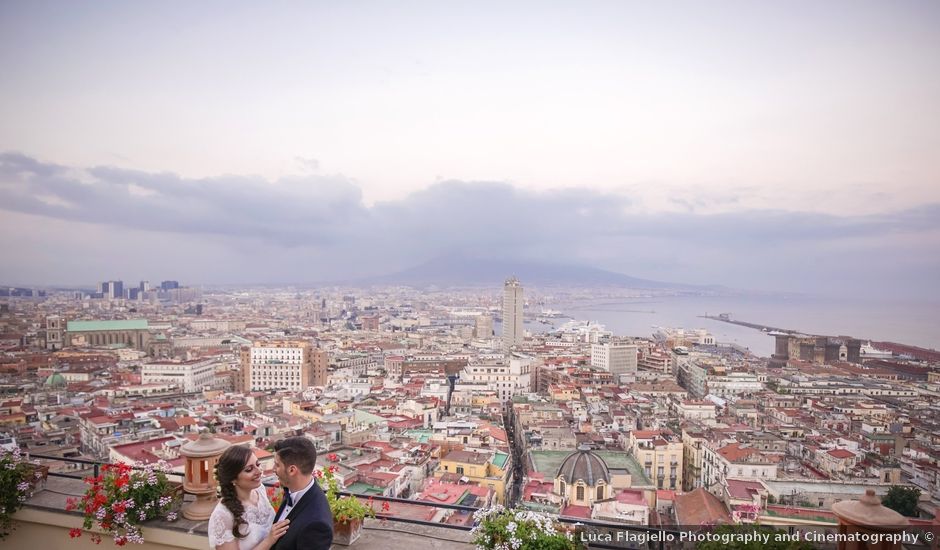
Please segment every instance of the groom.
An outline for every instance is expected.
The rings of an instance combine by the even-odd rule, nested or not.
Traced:
[[[314,443],[305,437],[300,436],[283,439],[275,443],[275,472],[285,492],[281,505],[274,519],[274,523],[288,518],[290,522],[287,532],[273,545],[272,550],[328,550],[332,544],[333,534],[333,523],[331,511],[324,493],[317,483],[313,474],[317,453]]]

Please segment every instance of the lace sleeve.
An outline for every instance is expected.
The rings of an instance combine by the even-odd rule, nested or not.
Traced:
[[[208,534],[210,550],[214,550],[219,545],[235,540],[232,530],[234,518],[231,513],[223,504],[219,503],[214,510],[210,517],[208,525]]]

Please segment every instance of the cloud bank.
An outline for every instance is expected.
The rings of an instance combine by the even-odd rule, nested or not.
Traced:
[[[147,278],[154,271],[195,282],[311,282],[377,275],[416,265],[431,258],[452,254],[585,264],[644,278],[773,290],[868,292],[887,294],[935,293],[940,272],[940,203],[886,214],[836,216],[791,210],[734,210],[708,214],[697,212],[694,203],[684,212],[648,212],[636,196],[579,189],[533,192],[502,182],[442,181],[399,200],[366,205],[358,184],[341,175],[305,175],[270,181],[257,177],[230,175],[191,180],[171,173],[151,173],[104,166],[81,168],[44,162],[20,153],[0,153],[0,227],[8,237],[0,249],[4,259],[0,281],[41,284],[86,282],[114,277]]]

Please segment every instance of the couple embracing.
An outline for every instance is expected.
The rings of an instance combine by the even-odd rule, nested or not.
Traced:
[[[304,437],[292,437],[276,442],[275,447],[275,472],[284,490],[282,504],[276,512],[268,500],[257,459],[251,449],[241,446],[232,446],[223,453],[217,466],[217,475],[222,497],[210,518],[208,528],[210,550],[328,550],[333,542],[332,517],[325,494],[315,481],[314,470],[317,453],[313,442]]]

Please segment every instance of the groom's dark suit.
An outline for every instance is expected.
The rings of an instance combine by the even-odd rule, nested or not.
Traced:
[[[300,499],[291,509],[285,518],[291,521],[287,531],[275,544],[271,550],[329,550],[333,539],[333,524],[332,515],[325,495],[318,483],[314,482],[312,487],[304,493]],[[277,513],[276,520],[286,519],[281,516],[286,503],[286,499],[282,503]]]

